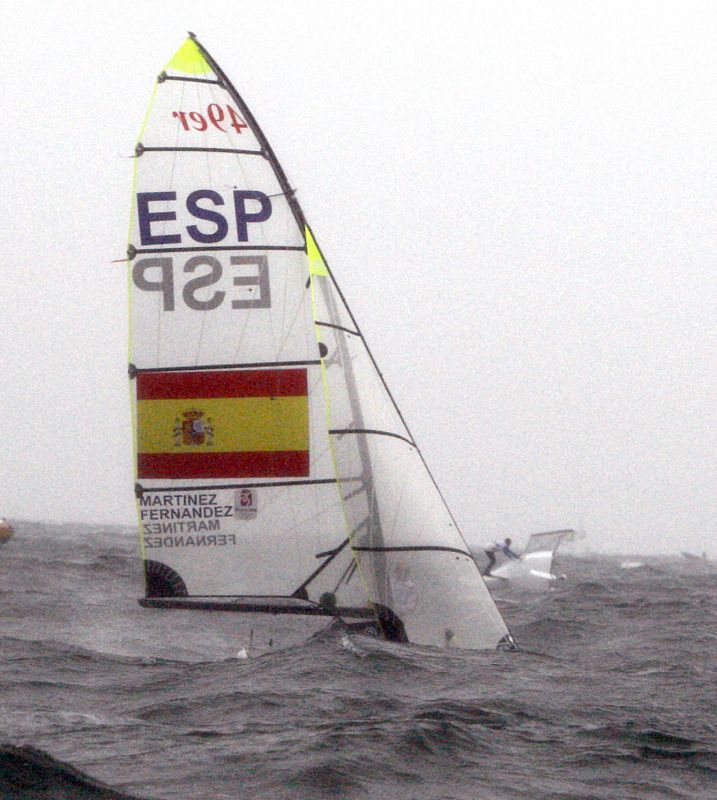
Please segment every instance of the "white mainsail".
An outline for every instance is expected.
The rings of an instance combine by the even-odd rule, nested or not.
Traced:
[[[250,111],[206,49],[191,34],[159,77],[137,146],[128,256],[131,306],[130,355],[137,474],[136,490],[147,591],[146,604],[333,615],[346,619],[373,619],[386,637],[423,644],[469,648],[514,647],[512,639],[381,375],[307,223],[283,171]]]

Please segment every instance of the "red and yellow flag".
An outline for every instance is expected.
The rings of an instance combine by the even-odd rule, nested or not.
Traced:
[[[186,478],[300,477],[309,475],[309,428],[307,374],[305,369],[283,369],[187,371],[140,373],[137,377],[137,428],[138,478]]]

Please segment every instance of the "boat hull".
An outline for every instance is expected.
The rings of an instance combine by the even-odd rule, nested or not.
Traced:
[[[510,560],[493,570],[485,579],[488,586],[492,589],[504,588],[508,586],[523,591],[547,591],[559,580],[563,577],[552,573],[552,567],[553,555],[552,551],[537,551],[526,554],[519,559]]]

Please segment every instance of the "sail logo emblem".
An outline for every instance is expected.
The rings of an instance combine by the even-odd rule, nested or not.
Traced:
[[[196,409],[191,409],[182,413],[183,421],[176,417],[173,430],[175,447],[183,445],[189,446],[210,445],[213,443],[214,431],[211,418],[203,419],[204,415],[203,411]]]
[[[172,111],[172,117],[178,120],[183,131],[191,131],[206,132],[211,126],[223,133],[228,133],[228,127],[233,128],[237,134],[242,134],[242,129],[250,127],[241,118],[236,110],[229,103],[224,106],[215,103],[207,105],[206,113],[195,111],[188,112],[182,111]],[[229,120],[225,119],[224,107],[226,109]]]
[[[243,488],[235,491],[234,504],[234,510],[236,518],[241,519],[252,519],[256,517],[258,512],[258,499],[255,491],[248,488]]]

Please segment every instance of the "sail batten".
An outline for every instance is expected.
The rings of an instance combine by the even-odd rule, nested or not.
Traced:
[[[168,63],[155,87],[136,151],[128,257],[131,309],[130,375],[133,398],[135,485],[147,590],[146,606],[182,608],[212,607],[243,611],[372,618],[387,638],[445,647],[492,648],[512,641],[461,534],[309,226],[281,164],[245,102],[205,48],[191,35]]]
[[[257,368],[284,367],[311,366],[320,366],[321,360],[309,360],[305,361],[274,361],[228,364],[191,365],[179,366],[164,366],[141,368],[131,364],[132,377],[138,374],[145,373],[197,371],[224,369],[230,369],[243,370]]]
[[[196,78],[182,76],[170,75],[163,73],[157,79],[158,83],[162,83],[166,81],[174,81],[188,83],[194,83],[216,85],[221,88],[225,88],[221,81],[208,79]]]
[[[362,338],[362,334],[356,330],[352,330],[346,327],[336,324],[320,320],[316,320],[315,323],[316,325],[343,331],[345,333]]]
[[[260,482],[246,482],[230,484],[226,483],[220,484],[198,484],[191,486],[169,486],[147,487],[137,484],[136,492],[140,494],[149,493],[160,493],[172,491],[195,491],[200,489],[207,490],[224,489],[229,488],[233,489],[278,487],[309,486],[323,484],[336,484],[338,480],[334,477],[328,478],[317,478],[309,480],[303,480]]]
[[[394,437],[403,441],[413,447],[415,447],[415,444],[412,439],[394,432],[374,429],[360,428],[343,428],[341,429],[331,429],[327,432],[331,435],[341,436],[349,434],[356,434],[384,436]]]
[[[165,153],[169,152],[182,153],[226,153],[238,155],[253,155],[265,157],[265,154],[259,150],[251,150],[231,148],[205,147],[154,147],[138,144],[135,149],[137,157],[141,156],[147,153]]]
[[[427,545],[385,546],[358,546],[352,546],[353,550],[357,552],[416,552],[423,551],[446,552],[451,552],[470,557],[472,557],[470,551],[457,548],[435,545]]]
[[[137,255],[162,253],[167,254],[197,252],[195,253],[216,252],[245,251],[269,251],[304,252],[304,248],[299,246],[263,245],[229,245],[225,246],[219,246],[207,247],[197,246],[174,248],[134,248],[131,258],[133,258]]]

